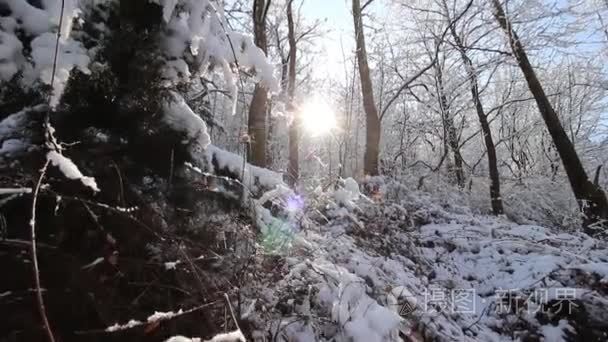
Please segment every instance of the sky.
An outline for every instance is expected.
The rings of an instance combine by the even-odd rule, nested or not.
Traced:
[[[309,21],[319,20],[324,21],[323,28],[328,31],[317,45],[321,51],[321,55],[318,62],[316,72],[318,76],[324,75],[325,77],[329,76],[340,81],[344,78],[344,71],[342,49],[342,45],[347,58],[354,48],[353,28],[353,24],[350,7],[350,1],[344,0],[305,0],[302,9],[302,15]]]

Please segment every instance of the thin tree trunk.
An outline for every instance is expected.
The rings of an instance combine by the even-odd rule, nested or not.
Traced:
[[[565,131],[556,113],[535,73],[522,44],[507,17],[499,0],[492,0],[495,11],[494,15],[501,27],[505,31],[514,54],[531,91],[537,103],[539,111],[545,123],[564,166],[572,189],[581,209],[585,216],[584,223],[588,233],[596,233],[588,226],[608,219],[608,201],[605,194],[600,187],[595,185],[590,181],[586,172],[571,141]]]
[[[352,0],[352,4],[353,16],[356,40],[356,49],[364,108],[366,116],[366,145],[364,157],[364,173],[367,175],[378,175],[379,144],[380,142],[380,122],[376,106],[374,100],[373,88],[367,58],[361,11],[360,0]]]
[[[451,173],[455,176],[457,185],[460,189],[464,188],[464,182],[463,161],[458,140],[458,136],[450,110],[443,82],[443,70],[440,62],[438,61],[435,65],[437,85],[437,88],[440,101],[441,113],[445,130],[444,137],[453,154],[454,160],[454,166],[449,168]]]
[[[466,53],[464,46],[453,25],[451,25],[450,30],[463,61],[469,80],[472,99],[474,103],[482,131],[487,152],[490,181],[490,193],[492,210],[495,215],[501,215],[504,211],[500,191],[500,178],[497,163],[497,158],[496,151],[489,122],[480,98],[479,89],[476,71],[471,60]]]
[[[249,111],[248,126],[248,133],[251,141],[248,156],[249,161],[253,164],[262,167],[266,167],[267,163],[266,156],[266,121],[268,94],[268,90],[260,84],[256,84],[253,95]],[[265,14],[268,0],[254,0],[253,11],[254,37],[256,45],[267,54],[267,43],[265,19]]]
[[[289,0],[287,6],[288,32],[288,39],[290,48],[289,53],[288,92],[289,109],[293,115],[293,121],[289,128],[289,162],[287,170],[289,184],[295,187],[299,178],[299,129],[300,123],[299,116],[295,112],[294,101],[296,77],[296,65],[297,49],[296,45],[295,32],[292,8],[292,4],[293,0]]]
[[[342,172],[339,177],[344,177],[347,168],[348,158],[353,159],[349,155],[350,150],[349,148],[352,136],[351,134],[352,130],[352,125],[354,105],[355,83],[356,62],[353,60],[353,68],[352,77],[348,83],[348,76],[347,77],[347,84],[350,83],[350,93],[347,93],[347,106],[348,110],[345,130],[346,134],[343,135],[344,147],[342,165]],[[354,172],[354,169],[351,168],[350,172],[351,176]],[[352,161],[351,164],[352,167]]]
[[[401,170],[405,169],[406,161],[404,148],[405,130],[406,132],[407,118],[408,120],[406,103],[404,100],[403,107],[403,120],[401,123],[400,135],[399,152],[399,156],[401,160]],[[396,158],[395,161],[396,163]]]
[[[267,115],[267,139],[266,149],[267,147],[266,156],[266,161],[267,167],[272,169],[275,161],[275,148],[274,137],[275,133],[276,119],[271,116],[273,115]],[[272,108],[273,104],[271,100],[268,103],[268,113],[272,113]]]
[[[357,109],[355,117],[355,124],[356,122],[355,131],[355,136],[354,147],[353,152],[352,150],[353,155],[352,159],[354,164],[352,168],[352,171],[353,175],[359,175],[358,171],[359,169],[359,144],[360,128],[361,124],[360,119],[360,103],[357,104]]]

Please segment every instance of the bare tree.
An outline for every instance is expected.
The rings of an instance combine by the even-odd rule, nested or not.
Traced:
[[[379,144],[381,132],[380,133],[381,126],[377,108],[374,99],[373,86],[368,63],[363,26],[361,5],[359,0],[352,0],[352,6],[356,43],[356,53],[359,70],[364,109],[366,116],[366,144],[364,156],[364,173],[367,175],[378,175]]]
[[[604,192],[599,186],[590,181],[572,142],[565,131],[543,87],[537,77],[536,73],[529,60],[526,52],[517,34],[513,29],[511,23],[504,10],[499,0],[492,0],[495,18],[507,36],[508,41],[526,80],[529,88],[535,99],[540,112],[562,161],[574,194],[585,217],[584,224],[590,234],[594,232],[589,227],[608,218],[608,201]]]
[[[265,167],[267,163],[266,156],[266,116],[268,109],[268,90],[262,85],[258,83],[255,87],[249,111],[248,126],[248,133],[251,140],[248,155],[248,160],[253,164],[258,166]],[[253,7],[253,14],[254,38],[256,45],[267,54],[266,16],[271,0],[254,0]]]

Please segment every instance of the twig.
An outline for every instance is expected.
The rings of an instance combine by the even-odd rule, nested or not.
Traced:
[[[123,215],[130,220],[136,223],[143,228],[156,237],[159,241],[164,241],[167,239],[155,231],[149,226],[132,215],[131,213],[137,210],[139,207],[122,208],[124,207],[114,207],[104,203],[98,202],[93,201],[72,196],[61,195],[63,200],[78,201],[90,205],[108,210],[109,211]],[[51,190],[49,192],[57,197],[59,194]]]
[[[603,166],[602,164],[597,167],[594,179],[594,185],[597,187],[599,187],[600,180],[601,170]]]
[[[81,203],[85,208],[93,220],[94,222],[101,232],[105,233],[105,230],[102,225],[101,225],[97,216],[84,201],[81,200]]]
[[[55,46],[53,65],[50,85],[53,86],[55,77],[57,62],[58,53],[59,47],[59,43],[61,35],[61,31],[63,23],[63,17],[65,5],[65,0],[61,0],[61,8],[59,20],[59,24]]]
[[[0,195],[14,194],[18,194],[31,193],[33,189],[29,188],[0,188]]]
[[[119,180],[120,190],[120,202],[123,207],[127,206],[125,205],[124,186],[123,181],[120,170],[116,162],[112,161],[112,165],[116,172]]]
[[[24,246],[32,248],[31,247],[32,243],[31,241],[16,239],[2,239],[1,241],[0,239],[0,244],[10,246],[18,246],[16,247]],[[36,242],[37,247],[38,247],[46,249],[57,250],[57,246],[50,245],[42,243]]]
[[[172,290],[176,291],[188,296],[192,296],[192,293],[179,287],[166,284],[159,283],[158,279],[155,280],[155,281],[151,283],[137,282],[129,282],[128,285],[138,286],[142,286],[147,287],[147,286],[161,288]]]
[[[35,224],[36,226],[36,211],[37,199],[41,185],[46,173],[50,160],[47,158],[43,167],[33,195],[32,206],[32,214],[30,222],[30,233],[32,266],[36,291],[36,296],[38,307],[43,323],[44,329],[47,335],[49,342],[56,342],[47,316],[41,288],[38,260],[37,258],[36,235]],[[65,0],[62,0],[59,20],[59,24],[56,41],[54,55],[50,86],[52,90],[54,84],[61,31],[65,6]],[[47,139],[54,144],[55,142],[49,129],[50,125],[50,114],[48,111],[45,116],[45,128],[47,135]]]
[[[232,317],[234,321],[236,327],[238,331],[241,331],[233,309],[228,295],[227,293],[224,293],[224,296],[226,300],[228,306]]]
[[[47,159],[41,171],[41,173],[34,192],[32,204],[32,214],[30,222],[30,231],[31,249],[30,247],[32,262],[33,272],[36,291],[36,296],[39,312],[40,313],[45,331],[50,342],[56,342],[46,314],[46,310],[42,294],[39,272],[36,243],[36,232],[35,228],[36,222],[36,207],[38,194],[44,177],[50,161]]]
[[[361,7],[361,12],[363,12],[366,8],[367,7],[375,0],[369,0],[362,6]]]
[[[155,319],[151,319],[152,315],[145,321],[133,321],[133,320],[129,323],[122,325],[117,324],[113,326],[103,329],[82,330],[73,332],[77,335],[102,334],[109,334],[147,325],[152,323],[165,321],[169,320],[186,315],[213,305],[217,303],[217,301],[212,302],[206,303],[190,309],[186,310],[181,310],[176,313]]]
[[[471,328],[475,325],[479,323],[484,316],[489,310],[492,305],[492,303],[487,306],[486,306],[480,315],[478,318],[476,318],[478,319],[468,326],[462,329],[464,333],[464,331],[472,331]]]

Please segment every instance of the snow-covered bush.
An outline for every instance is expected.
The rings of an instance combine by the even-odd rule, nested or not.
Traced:
[[[211,71],[222,74],[235,103],[240,69],[254,72],[262,83],[273,91],[278,90],[278,82],[274,75],[274,69],[262,51],[254,45],[251,37],[231,30],[224,19],[222,3],[211,0],[151,0],[147,2],[132,2],[120,4],[120,14],[111,11],[112,6],[119,7],[116,0],[66,0],[63,10],[61,0],[28,1],[24,0],[11,0],[0,5],[0,84],[17,83],[24,89],[52,85],[50,105],[55,108],[59,103],[73,70],[90,75],[93,62],[101,62],[93,66],[101,72],[107,71],[107,63],[119,82],[126,82],[119,85],[127,95],[118,93],[118,100],[125,104],[120,98],[128,98],[141,110],[150,106],[143,101],[158,102],[158,95],[142,96],[145,87],[149,90],[171,88],[207,77]],[[147,56],[133,65],[124,58],[142,53]],[[140,88],[137,96],[128,96],[129,88]],[[137,75],[138,68],[146,72]],[[168,96],[169,101],[176,96]]]
[[[268,61],[264,52],[255,45],[251,36],[232,31],[225,20],[221,3],[211,0],[150,0],[163,6],[162,14],[165,25],[162,34],[161,50],[167,61],[163,67],[162,73],[167,85],[174,85],[207,76],[209,71],[220,70],[235,104],[238,90],[239,69],[252,70],[256,73],[261,84],[273,91],[278,91],[278,81],[274,74],[274,68]]]
[[[50,101],[52,107],[57,106],[73,69],[77,69],[86,74],[90,73],[89,64],[99,50],[97,46],[88,48],[84,45],[90,43],[83,27],[84,21],[92,20],[91,15],[100,8],[109,4],[114,0],[81,1],[75,0],[47,0],[39,1],[12,0],[1,3],[4,8],[3,14],[0,18],[0,83],[15,81],[25,88],[31,88],[41,85],[52,86]],[[104,31],[105,27],[103,22],[95,22],[97,30]]]

